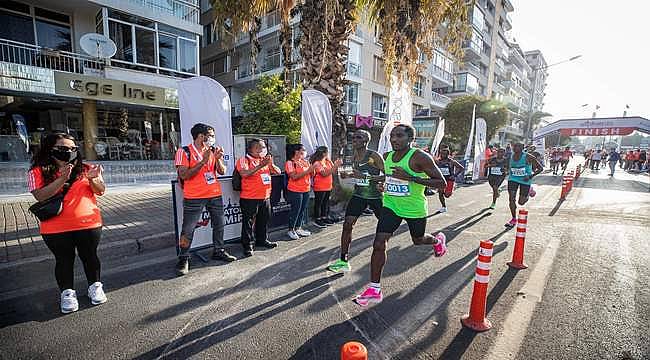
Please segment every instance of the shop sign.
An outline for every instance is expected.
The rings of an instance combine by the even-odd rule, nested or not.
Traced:
[[[55,71],[54,76],[56,94],[80,98],[100,100],[162,107],[165,106],[166,98],[165,89],[141,84],[137,84],[118,80],[100,78],[71,73],[67,73]]]
[[[4,62],[0,62],[0,88],[17,91],[51,94],[55,94],[54,72],[49,69],[13,63]]]

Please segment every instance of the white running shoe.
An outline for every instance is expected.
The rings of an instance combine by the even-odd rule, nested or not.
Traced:
[[[290,239],[295,240],[296,240],[300,238],[298,234],[293,230],[291,230],[287,232],[287,236],[288,235]]]
[[[75,290],[71,289],[65,289],[61,294],[60,309],[63,314],[66,314],[77,311],[79,307],[77,298]]]
[[[447,208],[446,207],[442,207],[437,211],[440,213],[445,213],[447,212]]]
[[[305,230],[301,228],[300,228],[296,230],[295,229],[295,233],[301,237],[307,237],[311,235],[311,232],[307,230]]]
[[[91,300],[92,305],[97,305],[105,303],[107,300],[107,298],[103,290],[103,284],[100,282],[96,282],[89,286],[88,291],[88,296]]]

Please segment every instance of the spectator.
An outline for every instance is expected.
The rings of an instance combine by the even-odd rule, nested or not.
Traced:
[[[101,166],[84,164],[75,144],[75,140],[70,134],[56,133],[44,137],[39,151],[33,159],[28,175],[28,188],[37,201],[42,202],[63,193],[62,210],[59,214],[40,221],[40,232],[45,243],[55,256],[55,277],[60,290],[60,310],[63,314],[78,311],[78,302],[74,285],[74,269],[75,251],[81,259],[88,284],[88,295],[93,305],[99,305],[107,301],[100,278],[101,267],[97,252],[102,230],[102,220],[95,195],[102,195],[105,190]]]
[[[271,212],[270,198],[272,186],[271,175],[281,174],[281,170],[274,164],[272,155],[268,154],[265,142],[261,139],[251,139],[247,146],[247,154],[236,162],[236,168],[241,176],[240,206],[242,213],[241,241],[245,258],[253,255],[254,245],[270,249],[275,248],[277,244],[268,240],[268,224]]]
[[[219,146],[215,147],[215,139],[214,128],[205,124],[199,123],[193,126],[190,131],[194,141],[188,145],[178,149],[175,158],[175,163],[180,181],[183,185],[183,222],[179,242],[179,258],[176,268],[177,275],[181,276],[187,274],[189,270],[189,252],[193,238],[196,225],[200,219],[204,208],[209,212],[212,229],[213,252],[212,259],[229,262],[236,261],[235,257],[229,254],[224,247],[223,231],[224,225],[222,190],[216,174],[224,175],[226,169],[222,159],[225,151]]]
[[[311,156],[310,161],[314,166],[313,188],[315,196],[314,212],[315,226],[322,228],[336,223],[329,218],[329,204],[330,194],[332,189],[333,179],[332,173],[335,172],[342,163],[341,159],[337,159],[335,163],[331,161],[328,154],[328,147],[321,146],[317,148],[315,153]]]
[[[285,169],[288,179],[286,198],[291,206],[289,217],[289,230],[287,234],[292,240],[296,240],[300,237],[306,237],[311,235],[311,232],[302,228],[302,225],[306,223],[307,217],[307,208],[309,200],[310,182],[310,178],[314,169],[314,165],[309,163],[306,159],[306,150],[302,144],[294,144],[288,146],[287,158],[288,160],[285,164]]]

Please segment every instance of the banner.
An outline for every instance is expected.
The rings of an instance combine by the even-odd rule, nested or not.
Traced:
[[[231,105],[229,96],[225,88],[213,79],[203,76],[199,76],[179,81],[179,105],[181,140],[181,146],[190,144],[193,140],[189,129],[197,123],[203,123],[211,126],[215,129],[216,145],[223,147],[224,151],[223,161],[227,168],[226,175],[232,174],[234,164],[231,113]]]
[[[25,145],[26,151],[28,154],[29,150],[29,138],[27,129],[25,124],[25,120],[23,116],[19,114],[13,114],[12,117],[16,127],[16,131],[20,138],[22,140]]]
[[[464,160],[469,160],[471,156],[471,151],[472,141],[474,137],[475,125],[475,121],[476,103],[473,107],[472,117],[471,122],[471,128],[466,147],[465,151]]]
[[[433,141],[431,149],[431,155],[435,158],[437,158],[438,154],[438,150],[442,140],[444,136],[445,123],[445,119],[441,118],[438,123],[438,124]]]
[[[301,130],[301,142],[304,146],[308,155],[313,154],[318,146],[327,146],[331,151],[332,131],[332,110],[329,100],[326,95],[319,91],[315,90],[303,90],[302,95],[302,107],[301,111],[302,115]]]
[[[485,155],[485,151],[487,144],[487,136],[486,138],[487,126],[486,121],[482,118],[477,118],[475,122],[475,132],[474,155],[472,180],[477,180],[480,176],[482,172],[484,162],[488,159],[484,159]]]
[[[378,147],[378,152],[383,155],[386,152],[392,151],[392,147],[390,144],[390,133],[395,126],[401,124],[412,125],[412,103],[411,88],[408,83],[409,82],[404,81],[400,84],[394,75],[391,79],[391,86],[389,94],[389,117],[380,137]]]

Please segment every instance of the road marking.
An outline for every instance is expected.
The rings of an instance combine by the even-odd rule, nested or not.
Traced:
[[[465,203],[458,206],[459,208],[463,208],[471,205],[475,203],[477,201],[472,201]]]
[[[517,355],[526,333],[536,306],[541,301],[548,275],[552,269],[553,262],[560,244],[560,236],[554,236],[547,244],[547,246],[539,260],[532,271],[529,278],[518,293],[525,296],[519,296],[515,302],[504,322],[502,328],[496,338],[495,342],[488,352],[487,360],[493,360],[514,359]]]

